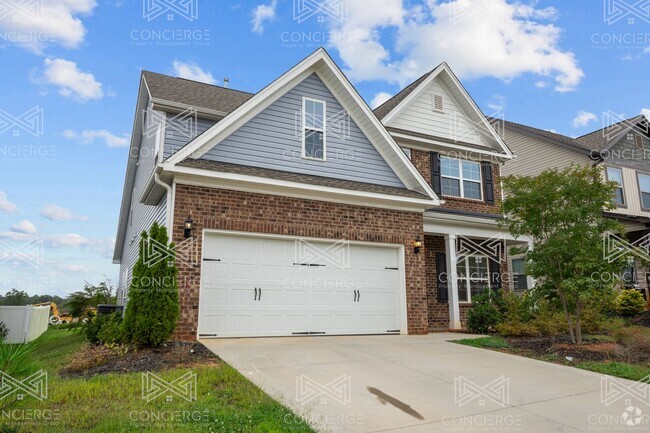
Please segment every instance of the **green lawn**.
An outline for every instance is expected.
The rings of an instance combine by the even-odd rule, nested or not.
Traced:
[[[170,399],[164,394],[150,402],[142,398],[142,373],[100,375],[89,379],[64,379],[56,373],[85,344],[82,336],[66,330],[50,330],[37,340],[38,347],[33,354],[38,367],[48,371],[48,399],[40,401],[28,396],[21,401],[17,401],[0,411],[1,422],[18,428],[19,432],[49,433],[62,432],[158,432],[162,430],[177,432],[313,432],[306,424],[289,410],[271,398],[232,368],[225,364],[214,366],[198,366],[191,369],[173,369],[154,373],[167,381],[171,381],[192,370],[197,376],[197,400],[190,403],[175,395]],[[39,414],[40,419],[34,420],[35,414]]]

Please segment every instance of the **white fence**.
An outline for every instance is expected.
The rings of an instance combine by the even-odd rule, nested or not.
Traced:
[[[37,338],[47,330],[50,310],[50,306],[29,306],[0,306],[0,322],[4,322],[9,331],[7,336],[4,341],[6,343],[25,343],[33,340]]]

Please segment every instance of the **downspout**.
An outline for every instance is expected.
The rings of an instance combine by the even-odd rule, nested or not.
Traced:
[[[166,203],[166,218],[165,225],[169,232],[169,237],[172,238],[171,228],[173,227],[173,223],[172,219],[174,217],[171,215],[173,199],[173,191],[171,187],[160,179],[159,174],[156,170],[154,173],[154,181],[165,188],[167,192],[166,197],[167,202]]]

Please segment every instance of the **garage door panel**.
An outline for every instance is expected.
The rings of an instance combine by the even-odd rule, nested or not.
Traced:
[[[223,234],[207,234],[204,241],[204,257],[217,261],[203,262],[199,314],[199,332],[207,336],[230,337],[300,335],[305,333],[346,334],[378,334],[399,329],[400,317],[400,272],[384,268],[397,268],[399,257],[397,248],[356,245],[347,246],[337,243],[324,241],[308,242],[306,248],[299,240]],[[254,288],[261,288],[261,299],[256,296]],[[304,266],[305,263],[319,266]]]

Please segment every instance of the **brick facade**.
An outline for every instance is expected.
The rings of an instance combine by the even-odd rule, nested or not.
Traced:
[[[446,201],[441,207],[445,209],[494,214],[499,214],[501,205],[500,165],[493,162],[492,169],[494,182],[494,204],[488,204],[483,201],[446,196],[440,197]],[[431,171],[431,153],[421,150],[411,149],[411,161],[427,182],[432,186]]]
[[[405,245],[405,262],[408,334],[425,334],[429,331],[427,305],[427,281],[425,273],[425,254],[414,254],[413,243],[417,236],[423,237],[423,219],[421,213],[341,204],[310,200],[178,184],[175,190],[173,241],[183,242],[183,224],[190,212],[194,223],[193,233],[199,241],[199,255],[202,249],[201,235],[204,228],[329,239],[388,243]],[[176,339],[195,340],[197,332],[198,318],[200,268],[179,263],[180,318],[175,334]]]

